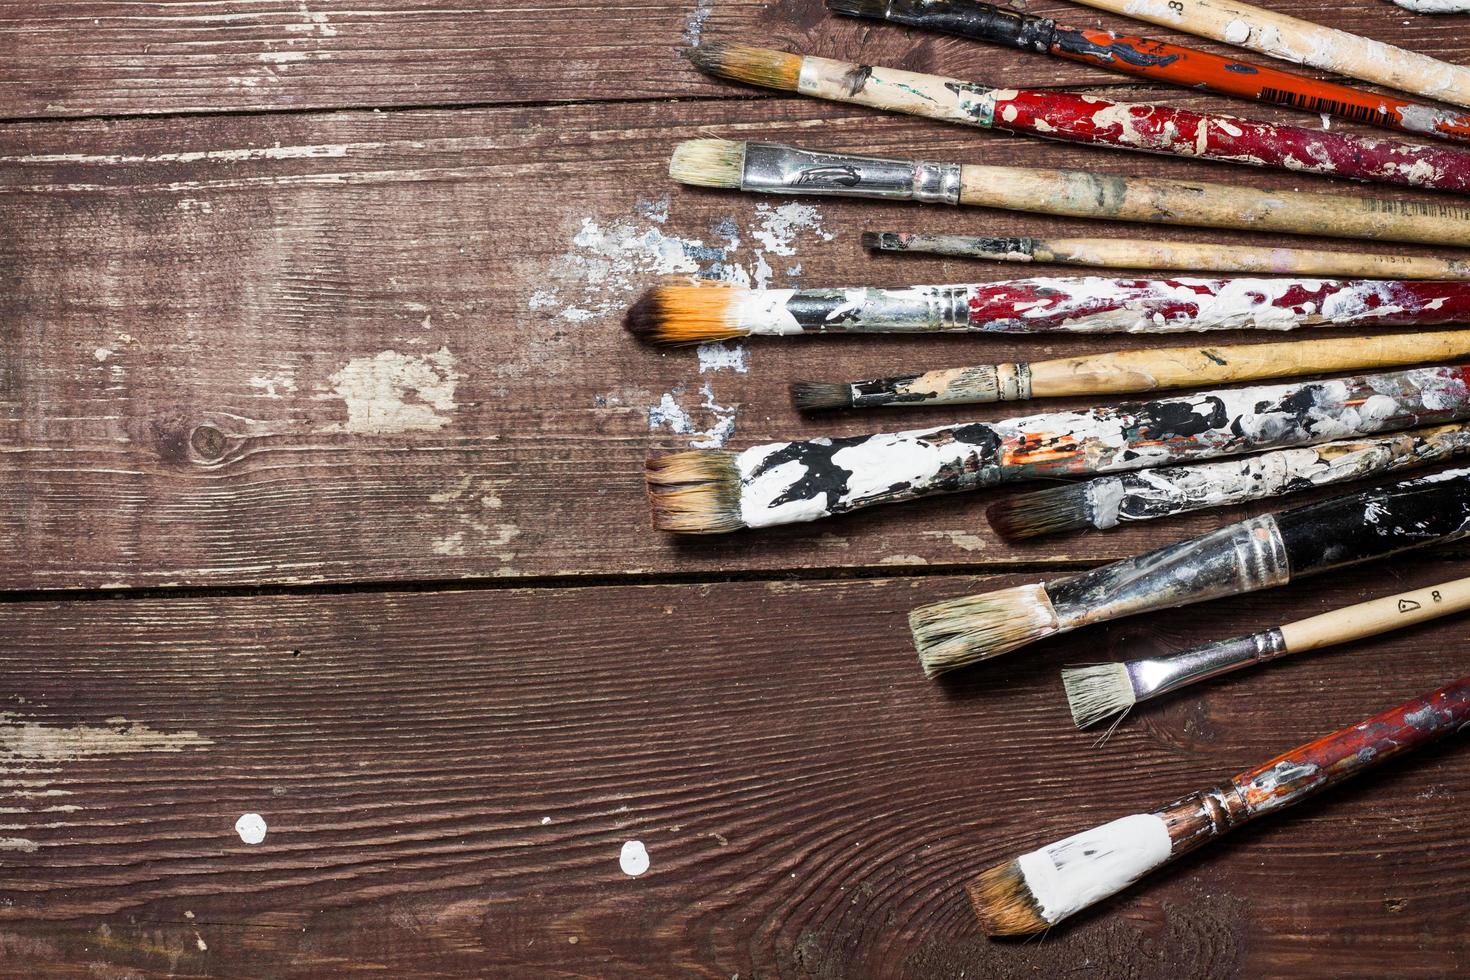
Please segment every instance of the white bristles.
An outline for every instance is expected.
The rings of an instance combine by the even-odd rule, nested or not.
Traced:
[[[1109,663],[1072,668],[1063,668],[1062,680],[1071,713],[1077,728],[1083,728],[1130,709],[1137,700],[1126,665],[1122,663]]]
[[[672,179],[685,184],[735,190],[741,186],[745,156],[746,143],[714,139],[685,140],[674,149],[668,173]]]
[[[1054,924],[1078,911],[1112,895],[1169,860],[1173,846],[1165,821],[1155,814],[1135,814],[1069,837],[1018,858],[1017,863],[1042,918],[1049,924]]]
[[[1006,653],[1057,632],[1057,619],[1044,585],[1032,584],[949,600],[917,608],[910,615],[910,626],[925,674],[931,678],[941,673]]]

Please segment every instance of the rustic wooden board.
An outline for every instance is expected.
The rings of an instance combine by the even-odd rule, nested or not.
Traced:
[[[862,378],[906,369],[1132,346],[1130,339],[880,338],[750,342],[742,367],[704,370],[694,351],[640,348],[619,326],[626,304],[664,273],[725,265],[809,285],[991,279],[1019,274],[1013,267],[862,256],[857,234],[872,227],[997,233],[1124,233],[1137,228],[991,212],[835,201],[791,202],[673,186],[664,174],[670,146],[686,136],[772,137],[895,153],[1249,180],[1261,186],[1336,189],[1341,181],[1055,145],[795,99],[693,103],[18,124],[0,128],[0,221],[19,232],[0,239],[0,422],[7,462],[0,474],[0,586],[38,588],[608,574],[1067,561],[1122,556],[1213,525],[1216,515],[1102,537],[1005,548],[983,526],[984,495],[922,502],[802,527],[692,542],[670,540],[649,530],[640,472],[646,451],[685,447],[731,425],[730,444],[914,427],[953,417],[997,418],[1056,406],[995,406],[968,411],[885,411],[803,421],[787,406],[786,385],[797,378]]]
[[[820,0],[637,2],[614,7],[577,0],[521,0],[474,6],[447,0],[232,0],[158,3],[139,0],[3,0],[0,8],[0,118],[518,103],[711,96],[723,91],[684,66],[675,49],[703,37],[733,37],[827,56],[866,60],[925,70],[941,63],[978,78],[1041,85],[1111,84],[1119,77],[1053,59],[1031,57],[966,41],[830,17]],[[1347,5],[1324,0],[1297,0],[1292,13],[1444,58],[1464,57],[1463,33],[1453,19],[1415,16],[1379,0]],[[1098,26],[1179,40],[1185,36],[1054,0],[1026,5],[1030,11],[1078,26]]]
[[[1462,739],[1408,759],[1190,858],[1035,944],[980,939],[959,888],[966,875],[1018,851],[1196,788],[1457,676],[1470,652],[1460,620],[1231,678],[1135,714],[1105,746],[1070,729],[1055,672],[1062,663],[1164,649],[1460,573],[1453,564],[1397,562],[1353,576],[1136,620],[1054,641],[939,686],[923,680],[905,636],[904,613],[919,602],[1016,580],[936,577],[803,585],[782,582],[580,589],[10,603],[0,661],[7,688],[1,723],[0,942],[7,971],[315,976],[358,969],[397,975],[1008,976],[1457,976],[1469,969],[1470,863],[1462,843],[1470,754]],[[629,839],[645,844],[652,867],[637,879],[620,871],[619,852]],[[269,827],[263,843],[245,845],[232,827],[243,813],[260,813]]]

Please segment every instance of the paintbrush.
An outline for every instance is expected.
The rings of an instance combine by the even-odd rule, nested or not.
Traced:
[[[982,206],[1030,212],[1090,218],[1463,246],[1470,238],[1470,207],[1332,194],[1264,190],[1202,181],[1172,180],[1074,170],[1053,170],[882,158],[810,150],[774,143],[702,139],[680,142],[671,158],[670,177],[683,184],[766,193],[825,195]]]
[[[1034,398],[1100,394],[1135,393],[1174,388],[1453,360],[1470,354],[1470,330],[1262,344],[1207,347],[1148,348],[1038,361],[974,365],[851,382],[796,382],[790,387],[794,405],[804,411],[893,406],[906,407],[1019,401]]]
[[[1258,632],[1200,646],[1167,656],[1063,669],[1062,680],[1074,722],[1079,729],[1124,712],[1136,704],[1247,667],[1412,626],[1470,608],[1470,578],[1463,578],[1395,595],[1378,598]]]
[[[929,677],[1019,649],[1044,638],[1131,615],[1279,586],[1296,579],[1433,544],[1454,541],[1470,534],[1470,469],[1456,469],[1249,519],[1212,532],[1067,578],[942,601],[913,610],[909,620],[923,669]]]
[[[1455,421],[1470,417],[1469,364],[1307,382],[1205,391],[1168,399],[1041,414],[989,423],[960,423],[904,432],[764,444],[737,453],[724,450],[691,450],[650,458],[646,478],[656,527],[682,533],[719,533],[738,529],[814,520],[868,506],[973,489],[1016,480],[1111,473]]]
[[[1193,465],[1161,467],[1018,494],[989,506],[986,520],[1001,537],[1013,541],[1089,528],[1104,530],[1123,522],[1145,521],[1206,509],[1224,507],[1402,471],[1454,458],[1470,450],[1470,425],[1454,425],[1323,443],[1315,446],[1284,449],[1247,458]]]
[[[1155,39],[1059,25],[1053,20],[970,0],[827,0],[827,6],[835,14],[878,19],[1056,56],[1152,80],[1340,117],[1397,130],[1429,134],[1449,139],[1470,140],[1470,115],[1307,77],[1259,63],[1247,63],[1194,48]]]
[[[1151,334],[1251,329],[1282,330],[1328,325],[1425,326],[1470,321],[1470,282],[1443,281],[1228,278],[1117,279],[1102,277],[1038,277],[1006,281],[883,288],[754,289],[710,281],[660,285],[646,292],[625,315],[625,328],[643,340],[656,343],[695,343],[749,336],[795,336],[819,334],[973,332],[1016,334],[1062,332]]]
[[[1263,53],[1269,56],[1461,106],[1470,106],[1470,67],[1450,63],[1367,38],[1233,0],[1080,0],[1084,5]]]
[[[735,43],[709,42],[687,52],[692,64],[709,74],[774,89],[981,128],[1054,140],[1151,153],[1459,192],[1470,190],[1470,151],[1456,147],[1423,145],[1199,112],[1161,104],[1112,102],[1095,96],[1062,91],[992,88],[949,77],[801,55]]]
[[[1279,247],[1236,246],[1218,243],[1171,242],[1145,239],[1089,238],[983,237],[892,232],[864,232],[861,237],[862,246],[873,251],[930,254],[1011,263],[1044,263],[1122,269],[1184,270],[1194,274],[1207,272],[1404,279],[1470,279],[1470,261],[1398,254],[1355,253]]]
[[[989,869],[971,880],[966,887],[982,929],[990,935],[1021,935],[1039,932],[1075,913],[1110,897],[1151,871],[1256,818],[1287,807],[1410,750],[1422,747],[1470,725],[1470,676],[1285,753],[1222,784],[1195,792],[1153,812],[1128,816],[1062,840]]]

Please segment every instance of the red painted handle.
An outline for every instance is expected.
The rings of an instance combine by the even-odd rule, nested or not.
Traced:
[[[1285,753],[1259,767],[1236,775],[1232,781],[1253,817],[1289,805],[1411,749],[1418,748],[1470,725],[1470,675],[1431,693],[1413,699],[1373,717]]]

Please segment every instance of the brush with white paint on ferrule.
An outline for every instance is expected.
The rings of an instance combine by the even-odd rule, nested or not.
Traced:
[[[970,205],[1077,217],[1462,246],[1470,239],[1470,207],[1344,195],[1262,190],[1211,182],[1161,179],[1072,170],[1053,170],[885,158],[810,150],[781,144],[702,139],[679,143],[672,156],[669,176],[682,184],[762,193],[818,195]]]
[[[1271,123],[1227,115],[1202,113],[1166,105],[1115,103],[1092,95],[1050,90],[998,89],[943,76],[801,55],[735,43],[709,42],[688,51],[688,58],[705,73],[769,88],[1015,134],[1136,151],[1458,192],[1470,191],[1470,150],[1440,145],[1409,144],[1385,139]]]
[[[938,602],[913,610],[909,621],[923,670],[930,677],[1007,653],[1045,638],[1132,615],[1276,587],[1298,579],[1425,546],[1456,541],[1470,535],[1470,469],[1457,469],[1250,519],[1135,557],[1121,560],[1072,577]]]
[[[1430,326],[1470,320],[1470,282],[1315,279],[1036,277],[994,282],[878,288],[751,289],[730,284],[699,283],[659,285],[645,293],[626,313],[625,329],[646,342],[674,344],[705,342],[747,336],[789,337],[828,334],[972,332],[1002,334],[1065,333],[1129,333],[1152,334],[1250,329],[1282,331],[1315,326]]]
[[[1034,398],[1147,392],[1156,390],[1455,360],[1470,354],[1470,330],[1465,330],[1267,344],[1139,349],[1037,361],[975,365],[850,382],[796,382],[790,387],[794,404],[803,411],[881,407],[904,407],[1020,401]]]
[[[1470,425],[1459,424],[1289,448],[1240,459],[1180,466],[1165,466],[1018,494],[989,506],[986,519],[1002,538],[1013,541],[1086,529],[1106,530],[1124,523],[1153,520],[1206,509],[1221,508],[1347,482],[1374,478],[1449,460],[1470,452]]]
[[[1470,419],[1469,365],[1461,364],[1315,381],[1206,391],[1173,398],[1043,414],[986,423],[960,423],[904,432],[764,444],[740,452],[706,449],[653,457],[647,463],[646,479],[656,527],[681,533],[713,533],[813,520],[870,506],[980,488],[1017,480],[1112,473]]]
[[[1180,270],[1192,273],[1230,273],[1394,279],[1470,280],[1470,261],[1400,254],[1387,254],[1120,238],[985,237],[894,232],[864,232],[861,245],[874,252],[936,255],[1019,264],[1041,263],[1116,269]]]
[[[1197,791],[1154,811],[1127,816],[1006,861],[977,876],[965,885],[982,930],[991,935],[1025,935],[1039,932],[1119,892],[1148,873],[1258,817],[1281,810],[1408,751],[1420,748],[1470,726],[1470,676],[1464,678],[1301,746],[1215,786]]]
[[[1383,634],[1470,609],[1470,578],[1463,578],[1407,592],[1382,597],[1254,633],[1203,645],[1166,656],[1063,669],[1062,679],[1073,720],[1079,729],[1120,714],[1138,704],[1241,669],[1268,663],[1280,658]]]

